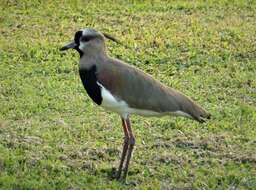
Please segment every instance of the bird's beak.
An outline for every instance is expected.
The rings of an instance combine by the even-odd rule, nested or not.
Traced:
[[[70,43],[66,45],[61,48],[60,47],[60,51],[64,51],[70,49],[70,48],[74,48],[78,45],[73,41],[71,42]]]

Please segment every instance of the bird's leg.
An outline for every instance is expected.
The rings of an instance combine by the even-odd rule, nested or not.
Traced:
[[[121,176],[121,174],[123,166],[124,161],[127,153],[129,140],[129,135],[127,126],[126,122],[122,117],[122,122],[123,130],[125,135],[123,145],[123,149],[122,151],[120,163],[116,177],[118,180]]]
[[[129,164],[131,157],[132,153],[135,143],[135,138],[132,132],[131,126],[129,118],[127,118],[126,121],[126,123],[128,131],[129,138],[128,145],[129,143],[128,152],[127,159],[125,164],[124,173],[123,177],[125,181],[128,171]]]

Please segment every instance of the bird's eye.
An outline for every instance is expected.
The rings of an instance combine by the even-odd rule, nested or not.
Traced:
[[[91,39],[89,37],[85,36],[84,35],[81,39],[82,42],[87,42]]]

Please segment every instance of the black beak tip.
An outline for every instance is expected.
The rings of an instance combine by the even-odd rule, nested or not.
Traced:
[[[77,46],[75,42],[73,40],[72,42],[66,45],[59,49],[60,51],[64,51],[69,49],[73,49]]]
[[[62,47],[58,50],[60,51],[64,51],[68,49],[64,46],[65,47]]]

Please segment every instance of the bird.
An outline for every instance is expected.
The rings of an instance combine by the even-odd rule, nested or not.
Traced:
[[[119,114],[121,118],[124,135],[124,139],[119,166],[114,178],[126,180],[129,165],[135,143],[135,137],[132,130],[130,119],[130,115],[134,114],[144,116],[163,116],[167,115],[172,116],[181,116],[195,120],[199,122],[204,122],[208,119],[210,119],[210,114],[206,110],[196,103],[190,98],[178,91],[161,83],[148,74],[137,68],[118,59],[110,57],[107,53],[105,43],[107,38],[108,39],[120,44],[120,41],[110,35],[92,28],[87,28],[76,31],[74,38],[71,42],[59,49],[62,51],[72,49],[76,50],[80,56],[79,67],[79,73],[81,81],[89,97],[98,105],[105,109]]]

